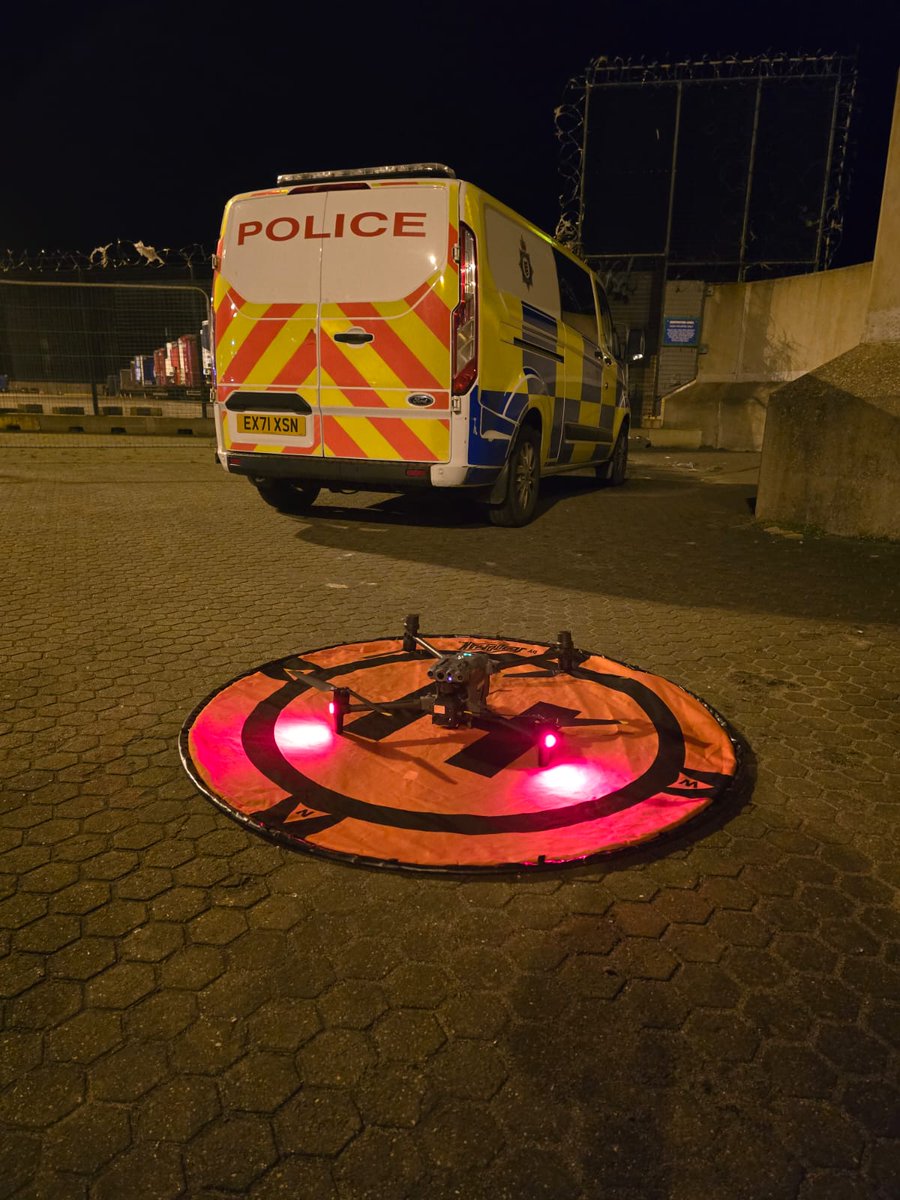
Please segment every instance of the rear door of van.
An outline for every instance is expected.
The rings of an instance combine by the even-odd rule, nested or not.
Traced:
[[[325,458],[446,464],[450,457],[451,313],[459,298],[458,272],[452,251],[458,241],[457,183],[445,180],[437,183],[378,182],[362,190],[326,191],[322,247],[319,402],[322,422],[322,447]]]
[[[220,450],[275,454],[322,456],[322,418],[319,407],[319,314],[323,229],[327,195],[318,193],[293,195],[281,192],[235,198],[227,209],[214,292],[217,393],[216,416]]]

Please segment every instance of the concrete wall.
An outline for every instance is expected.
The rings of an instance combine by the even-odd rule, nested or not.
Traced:
[[[859,344],[865,328],[872,277],[871,262],[837,270],[745,284],[711,285],[706,299],[701,340],[707,351],[699,356],[696,380],[664,398],[663,427],[701,429],[701,443],[725,449],[760,450],[770,394],[783,383],[797,378]]]
[[[861,344],[802,377],[785,384],[772,396],[765,431],[756,512],[760,518],[814,526],[833,534],[900,539],[900,89],[898,85],[873,268]]]
[[[892,131],[886,166],[885,179],[876,245],[868,312],[864,340],[868,342],[900,342],[900,224],[900,80],[898,80],[893,117]]]

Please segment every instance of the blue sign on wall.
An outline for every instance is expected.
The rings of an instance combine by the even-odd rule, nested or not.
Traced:
[[[664,322],[663,345],[687,347],[697,346],[699,342],[699,317],[674,317],[664,316]]]

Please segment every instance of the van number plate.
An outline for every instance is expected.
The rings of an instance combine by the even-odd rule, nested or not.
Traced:
[[[237,415],[237,428],[239,433],[246,434],[274,434],[279,435],[302,436],[306,434],[306,417],[290,414],[241,413]]]

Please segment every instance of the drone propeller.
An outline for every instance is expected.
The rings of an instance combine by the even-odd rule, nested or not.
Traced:
[[[339,687],[328,681],[321,679],[314,675],[295,672],[288,670],[288,674],[296,681],[302,682],[324,692],[331,693],[340,690],[353,697],[367,707],[383,715],[389,715],[387,711],[374,702],[352,689],[345,686]]]

